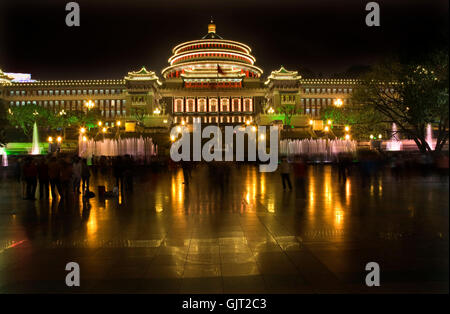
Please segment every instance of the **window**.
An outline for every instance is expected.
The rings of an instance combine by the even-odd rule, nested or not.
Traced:
[[[215,99],[210,99],[209,102],[209,111],[212,112],[217,112],[218,108],[217,107],[217,99],[213,98]],[[210,121],[211,123],[211,120]]]
[[[198,99],[198,111],[201,112],[206,112],[206,99],[201,98],[203,99]]]
[[[195,106],[194,99],[188,99],[187,102],[187,110],[185,111],[190,112],[195,112]]]
[[[240,99],[233,99],[232,102],[232,111],[235,112],[241,111],[240,110]]]
[[[244,99],[244,102],[243,111],[247,112],[251,112],[252,110],[252,100],[250,99]]]
[[[176,99],[175,102],[175,106],[174,111],[177,112],[183,112],[183,99]]]
[[[225,98],[222,98],[221,101],[221,111],[223,112],[227,112],[231,111],[229,109],[229,99]]]

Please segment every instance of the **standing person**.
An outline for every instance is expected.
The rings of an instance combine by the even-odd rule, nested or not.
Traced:
[[[54,200],[57,196],[56,190],[58,190],[58,192],[62,197],[62,193],[60,183],[60,164],[57,159],[56,157],[51,157],[51,158],[48,164],[48,174],[50,185],[52,197]]]
[[[81,175],[82,169],[82,165],[78,156],[77,155],[74,159],[74,162],[72,166],[73,180],[73,193],[76,195],[81,193],[80,190]]]
[[[60,166],[60,181],[62,193],[61,198],[63,199],[67,199],[70,192],[71,181],[73,173],[72,172],[72,164],[69,157],[66,157],[66,159],[61,159]]]
[[[299,157],[294,164],[294,174],[295,178],[296,190],[298,190],[298,196],[303,197],[301,198],[306,198],[306,181],[307,169],[306,164],[302,157]]]
[[[25,179],[23,175],[23,171],[24,161],[22,158],[19,158],[16,163],[15,173],[19,184],[21,185],[22,194],[22,198],[25,199],[26,197],[26,183]]]
[[[118,156],[113,159],[113,175],[115,178],[116,182],[116,186],[119,190],[120,187],[123,191],[124,187],[123,185],[124,183],[124,173],[123,175],[124,169],[124,163],[121,156]]]
[[[32,158],[31,157],[27,157],[23,169],[23,173],[26,183],[26,199],[29,200],[36,200],[35,196],[37,184],[37,174],[38,176],[37,168]]]
[[[183,184],[188,185],[189,185],[190,172],[189,165],[187,162],[182,160],[181,162],[181,166],[183,173],[184,180]]]
[[[89,182],[91,174],[90,173],[90,168],[88,164],[86,159],[83,159],[81,165],[81,170],[82,186],[82,190],[83,194],[84,194],[89,191]]]
[[[134,166],[134,162],[131,156],[129,155],[125,155],[124,167],[125,171],[123,173],[125,181],[126,186],[126,190],[130,191],[131,193],[133,190],[133,180]]]
[[[47,161],[45,158],[41,158],[41,159],[37,167],[38,174],[39,188],[39,198],[42,199],[45,197],[47,200],[49,197],[49,170],[48,166]]]
[[[283,190],[286,190],[286,181],[288,184],[289,190],[292,190],[292,187],[290,179],[290,165],[288,162],[286,157],[283,157],[281,161],[281,165],[280,166],[283,188]]]

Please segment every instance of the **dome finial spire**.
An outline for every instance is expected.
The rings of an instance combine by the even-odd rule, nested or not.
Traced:
[[[211,15],[211,20],[209,24],[208,25],[208,33],[216,33],[216,25],[215,25],[212,17]]]

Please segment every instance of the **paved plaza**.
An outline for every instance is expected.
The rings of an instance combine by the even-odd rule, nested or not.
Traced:
[[[20,184],[12,179],[3,177],[0,182],[0,293],[280,293],[448,293],[449,221],[449,180],[433,176],[411,175],[396,181],[387,173],[382,174],[364,188],[358,175],[353,175],[344,183],[338,181],[337,171],[328,165],[309,166],[305,199],[297,190],[283,191],[279,173],[260,173],[255,166],[246,165],[230,169],[228,185],[209,173],[205,167],[194,169],[189,187],[184,184],[182,170],[141,171],[135,178],[134,192],[101,201],[97,196],[84,203],[81,197],[66,203],[56,199],[31,201],[22,199]],[[367,287],[365,283],[367,262],[378,262],[381,270],[381,287]],[[67,287],[65,264],[77,261],[81,271],[81,287]],[[91,189],[97,194],[97,185],[105,185],[107,190],[113,190],[114,180],[105,175],[97,174],[92,178]]]

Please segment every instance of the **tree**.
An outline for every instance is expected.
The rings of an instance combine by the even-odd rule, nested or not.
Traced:
[[[18,127],[22,129],[24,133],[27,137],[31,138],[33,126],[35,122],[40,127],[50,127],[53,120],[53,113],[47,109],[42,107],[31,104],[26,104],[26,105],[15,107],[9,107],[7,114],[7,119],[13,127]]]
[[[3,99],[0,99],[0,147],[6,146],[7,142],[5,131],[6,127],[8,123],[6,113],[6,107],[5,103]]]
[[[392,60],[377,65],[362,79],[359,87],[355,89],[352,98],[352,103],[361,111],[359,117],[362,124],[372,123],[369,115],[376,114],[373,118],[381,123],[396,123],[401,132],[414,140],[421,152],[428,152],[433,151],[426,140],[426,130],[427,124],[432,124],[437,130],[437,134],[435,151],[439,152],[448,140],[449,130],[448,58],[448,54],[444,51],[432,53],[423,63],[407,64]],[[364,117],[369,118],[365,121]]]
[[[284,104],[279,107],[279,111],[283,114],[284,114],[284,125],[286,126],[290,126],[291,124],[291,119],[294,114],[296,114],[297,110],[295,105]]]

